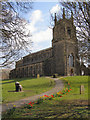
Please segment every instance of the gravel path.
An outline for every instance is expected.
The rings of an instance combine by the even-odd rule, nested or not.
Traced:
[[[62,90],[64,87],[64,85],[62,81],[57,78],[53,78],[51,79],[55,79],[54,80],[56,83],[54,88],[49,91],[48,91],[44,93],[39,94],[41,95],[37,95],[25,98],[18,101],[12,102],[13,103],[8,103],[8,105],[6,104],[2,104],[2,107],[0,104],[0,108],[2,108],[2,112],[6,111],[8,109],[12,108],[14,104],[16,107],[19,107],[23,105],[28,103],[29,102],[33,102],[37,100],[39,98],[41,97],[39,96],[48,95],[49,95],[57,93],[57,92]]]

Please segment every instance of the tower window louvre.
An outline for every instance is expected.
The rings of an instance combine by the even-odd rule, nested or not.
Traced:
[[[71,30],[69,26],[67,29],[67,32],[71,38]]]

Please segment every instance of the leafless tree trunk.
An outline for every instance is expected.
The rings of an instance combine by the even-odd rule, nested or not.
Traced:
[[[32,4],[31,2],[27,3],[29,2],[0,2],[0,7],[1,5],[2,9],[0,9],[0,23],[1,21],[0,32],[1,36],[0,43],[0,64],[1,62],[0,66],[3,67],[7,66],[11,64],[15,61],[19,59],[24,55],[25,55],[26,52],[30,53],[31,52],[31,48],[32,42],[30,39],[31,35],[30,36],[30,31],[27,31],[26,27],[27,21],[20,17],[20,11],[25,12],[27,12],[27,10],[31,10]]]

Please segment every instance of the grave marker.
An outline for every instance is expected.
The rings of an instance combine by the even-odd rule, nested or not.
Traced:
[[[37,74],[37,78],[41,77],[39,76],[41,75]]]
[[[80,85],[80,94],[84,94],[84,85]]]

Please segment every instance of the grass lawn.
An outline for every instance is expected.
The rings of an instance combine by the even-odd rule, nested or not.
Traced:
[[[68,84],[66,83],[70,83],[70,86],[72,90],[68,95],[61,98],[60,100],[73,100],[77,99],[75,100],[79,99],[84,100],[88,100],[88,88],[89,86],[88,85],[90,82],[89,76],[70,76],[72,77],[68,77],[62,78],[61,76],[60,80],[63,80],[65,85],[65,89],[68,88]],[[80,85],[84,85],[84,94],[80,94]],[[57,100],[60,98],[56,98]]]
[[[69,85],[71,90],[68,94],[62,94],[62,97],[60,97],[56,96],[51,99],[44,99],[43,102],[36,104],[38,103],[34,103],[32,108],[27,102],[27,105],[25,105],[20,108],[14,108],[10,110],[3,114],[3,117],[8,118],[42,118],[40,119],[47,118],[52,118],[57,119],[65,118],[69,119],[72,118],[74,120],[75,118],[86,119],[88,120],[88,113],[90,116],[90,112],[88,106],[88,83],[90,83],[90,79],[89,81],[88,76],[75,76],[71,77],[60,78],[60,80],[62,79],[64,81],[65,85],[65,90],[61,91],[62,93],[68,88],[68,84],[67,83],[71,84]],[[84,94],[80,94],[80,85],[83,84],[85,88],[85,90]]]
[[[31,96],[42,93],[49,90],[53,88],[55,84],[54,82],[55,81],[48,78],[42,77],[38,78],[31,78],[33,79],[27,78],[19,79],[7,80],[3,80],[2,83],[2,102],[5,103],[18,100],[26,97]],[[25,92],[15,92],[15,83],[16,81],[20,82],[21,86],[22,84],[23,90]]]

